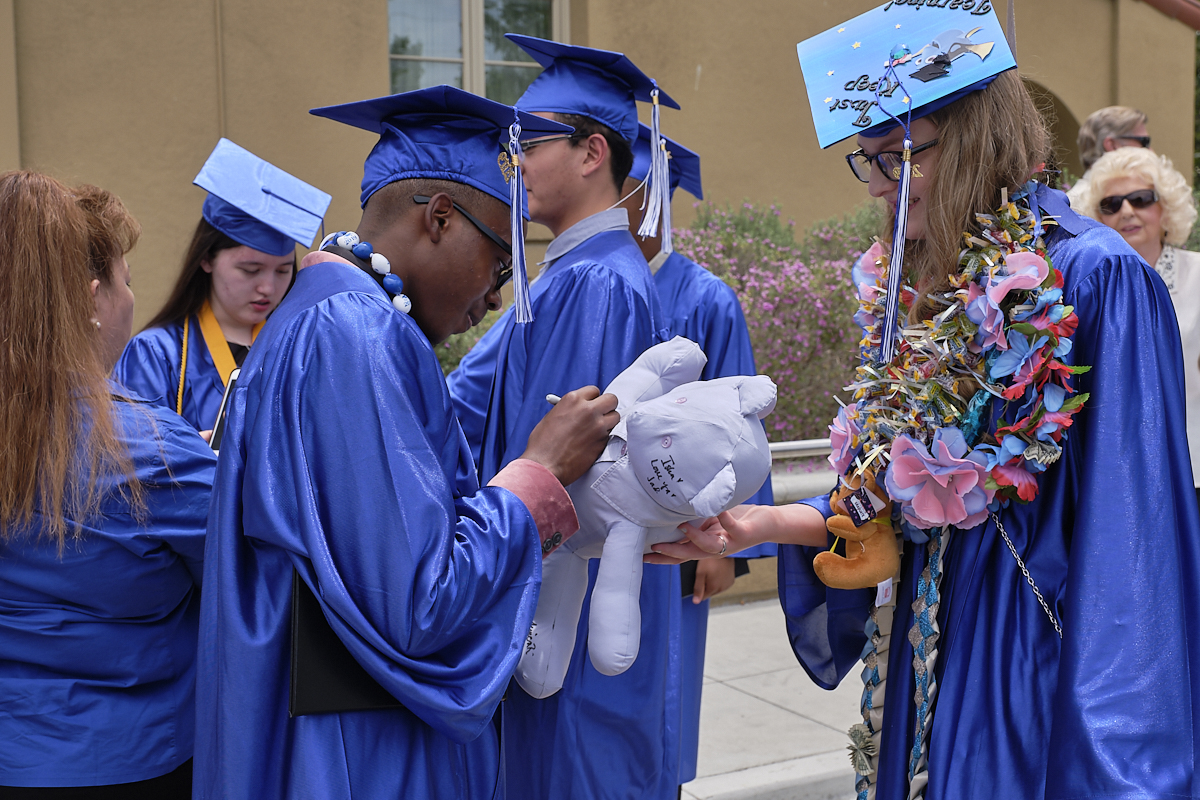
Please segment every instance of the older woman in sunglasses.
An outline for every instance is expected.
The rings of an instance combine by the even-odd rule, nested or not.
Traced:
[[[1189,445],[1194,480],[1200,502],[1200,332],[1200,255],[1180,248],[1188,238],[1197,217],[1195,202],[1183,175],[1174,169],[1169,159],[1144,149],[1126,147],[1109,152],[1097,160],[1087,178],[1071,190],[1069,197],[1074,209],[1116,230],[1164,280],[1174,303],[1182,340],[1185,372]]]

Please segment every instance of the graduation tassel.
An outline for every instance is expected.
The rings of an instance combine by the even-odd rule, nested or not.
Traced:
[[[660,114],[659,91],[656,85],[651,91],[652,108],[651,121],[651,161],[645,198],[643,202],[644,214],[637,234],[643,238],[654,236],[658,231],[660,220],[669,225],[670,218],[669,173],[665,143],[661,136],[660,127]],[[662,250],[671,253],[670,244],[669,227],[664,230]]]
[[[662,202],[661,225],[662,234],[660,248],[660,252],[668,255],[673,252],[672,229],[672,212],[671,208],[669,163],[670,153],[666,151],[666,142],[663,138],[660,147],[663,152],[662,162],[663,166],[662,184],[664,188],[664,198]]]
[[[510,185],[512,260],[515,322],[520,323],[532,322],[534,318],[532,310],[523,232],[523,209],[526,196],[521,168],[522,153],[519,141],[521,127],[518,120],[514,120],[509,129],[509,152],[513,175]]]
[[[889,265],[885,313],[881,338],[881,361],[886,364],[894,359],[897,334],[897,324],[899,300],[902,289],[903,264],[908,211],[911,173],[911,151],[912,147],[911,134],[906,127],[906,134],[903,144],[903,159],[899,178],[891,259]]]

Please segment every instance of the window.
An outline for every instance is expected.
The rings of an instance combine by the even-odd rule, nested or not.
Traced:
[[[449,84],[506,104],[513,104],[541,70],[540,66],[503,36],[510,31],[564,42],[567,38],[567,0],[389,0],[391,91],[395,93],[442,84]]]

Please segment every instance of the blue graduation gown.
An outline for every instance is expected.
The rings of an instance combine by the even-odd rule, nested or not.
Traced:
[[[1044,212],[1061,216],[1062,229],[1050,235],[1050,257],[1064,276],[1066,302],[1076,308],[1080,323],[1068,361],[1094,367],[1075,379],[1077,388],[1092,395],[1070,429],[1063,458],[1043,473],[1037,500],[1002,510],[1001,521],[1064,630],[1061,642],[992,522],[949,534],[942,587],[937,702],[930,735],[928,799],[979,797],[1030,798],[1167,798],[1200,796],[1194,774],[1200,730],[1200,621],[1195,595],[1200,583],[1200,535],[1185,430],[1181,352],[1172,302],[1163,283],[1114,231],[1071,213],[1061,193],[1042,190],[1037,197]],[[780,547],[780,591],[792,644],[801,663],[819,685],[830,688],[850,671],[857,682],[864,621],[875,591],[843,592],[825,589],[811,572],[812,548]],[[908,640],[917,577],[926,563],[925,547],[906,544],[891,643],[878,783],[880,798],[903,797],[914,725],[912,647]],[[808,501],[828,515],[828,500]]]
[[[563,689],[548,699],[534,700],[513,682],[502,711],[509,796],[523,800],[542,798],[676,798],[677,788],[680,703],[678,683],[673,676],[671,634],[679,628],[680,604],[679,568],[646,565],[641,585],[642,633],[638,659],[626,673],[610,677],[599,674],[587,659],[586,642],[591,590],[598,562],[593,563],[572,659]],[[460,369],[482,371],[483,358],[496,358],[489,396],[456,393],[455,404],[467,414],[487,412],[481,445],[480,471],[485,481],[524,450],[530,431],[549,409],[546,393],[561,394],[588,384],[604,387],[644,350],[663,337],[658,300],[646,262],[630,232],[623,230],[598,233],[556,260],[531,287],[535,322],[516,326],[511,310],[496,325],[498,340],[495,349],[471,350]],[[483,382],[457,382],[457,391]]]
[[[653,276],[670,334],[683,336],[699,344],[709,359],[700,377],[704,380],[732,376],[757,374],[747,325],[736,293],[725,282],[681,254],[672,252]],[[679,784],[686,783],[696,777],[703,672],[709,601],[695,604],[690,596],[682,598],[680,626],[677,633],[678,643],[673,649],[679,651],[679,676],[681,703]],[[753,504],[774,505],[770,480],[746,502]],[[776,545],[766,544],[740,553],[739,557],[770,557],[776,555]]]
[[[100,517],[82,521],[81,539],[67,542],[62,553],[35,528],[0,543],[0,745],[0,786],[89,786],[136,782],[167,774],[192,757],[195,723],[194,713],[195,663],[205,526],[216,458],[196,432],[174,413],[139,400],[123,399],[112,402],[115,427],[132,460],[136,477],[145,489],[146,516],[140,524],[120,492],[125,476],[110,477],[99,484],[103,494]]]
[[[344,264],[323,263],[304,269],[252,348],[233,396],[210,517],[197,684],[198,710],[194,794],[199,798],[498,798],[498,743],[491,719],[513,672],[532,619],[540,577],[540,542],[532,516],[513,494],[497,487],[480,488],[433,349],[413,321],[397,311],[371,276]],[[315,594],[333,630],[368,673],[404,704],[404,708],[288,717],[291,589],[293,569]]]
[[[134,336],[127,344],[113,372],[114,379],[135,393],[160,406],[176,411],[182,352],[181,348],[183,329],[183,322],[171,322],[162,327],[149,328]],[[181,416],[197,430],[210,430],[215,423],[224,391],[224,385],[202,336],[198,322],[193,318],[189,328],[187,374],[185,378]]]

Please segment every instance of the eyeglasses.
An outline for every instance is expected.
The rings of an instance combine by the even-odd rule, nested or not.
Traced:
[[[1151,136],[1116,136],[1115,139],[1136,142],[1141,148],[1149,148],[1151,143]]]
[[[1120,212],[1124,204],[1127,200],[1133,209],[1143,209],[1158,202],[1159,198],[1155,190],[1151,189],[1143,189],[1124,195],[1117,195],[1105,197],[1099,201],[1099,209],[1102,214],[1109,216],[1114,215]]]
[[[878,163],[882,169],[884,177],[894,182],[899,181],[903,160],[903,151],[884,151],[874,155],[868,155],[861,148],[845,156],[846,160],[856,178],[863,183],[869,183],[871,178],[873,163]],[[915,155],[938,144],[938,138],[930,141],[911,149],[910,154]]]
[[[562,140],[577,140],[582,137],[577,133],[569,133],[567,134],[557,134],[527,141],[521,142],[521,148],[523,153],[527,153],[534,148],[550,142]]]
[[[453,208],[460,213],[482,233],[508,255],[512,257],[512,247],[489,227],[457,203],[452,201]],[[512,267],[508,266],[500,271],[495,288],[497,292],[511,280],[513,272]],[[432,198],[428,196],[414,195],[413,199],[416,204],[428,204]]]

